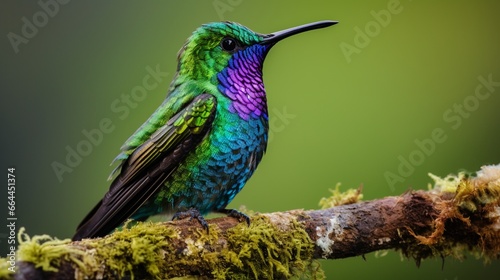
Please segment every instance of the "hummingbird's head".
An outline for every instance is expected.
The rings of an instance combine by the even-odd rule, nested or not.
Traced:
[[[207,80],[214,79],[215,75],[224,69],[233,55],[251,46],[256,45],[261,41],[262,36],[239,24],[230,22],[216,22],[203,25],[193,32],[179,52],[178,57],[178,71],[182,74],[186,75],[198,80],[202,79]],[[263,56],[267,48],[263,44],[260,48]]]
[[[179,76],[203,82],[208,82],[218,87],[219,91],[237,103],[237,99],[241,97],[241,92],[245,93],[245,100],[252,98],[254,105],[250,105],[250,110],[256,115],[268,110],[265,107],[265,94],[262,82],[262,67],[264,59],[271,47],[282,39],[306,31],[329,26],[338,23],[334,21],[322,21],[308,24],[268,34],[259,34],[240,24],[226,21],[204,24],[193,32],[179,52],[178,57],[178,69]],[[240,113],[244,108],[237,109],[231,108],[245,118],[249,117],[250,113]]]

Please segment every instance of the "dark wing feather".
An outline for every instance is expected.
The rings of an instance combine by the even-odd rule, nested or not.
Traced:
[[[151,196],[155,194],[189,152],[195,148],[210,130],[216,111],[216,98],[209,94],[202,94],[197,97],[163,126],[158,129],[150,138],[137,148],[123,164],[121,171],[112,183],[109,190],[104,197],[90,212],[79,225],[73,240],[80,240],[84,238],[100,237],[106,235],[121,224],[143,205]]]

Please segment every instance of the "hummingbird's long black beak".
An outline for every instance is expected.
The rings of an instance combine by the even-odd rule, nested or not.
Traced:
[[[324,20],[325,21],[320,21],[306,24],[276,32],[265,35],[263,35],[264,39],[262,40],[261,44],[273,44],[283,39],[296,34],[316,29],[327,27],[338,23],[338,21]]]

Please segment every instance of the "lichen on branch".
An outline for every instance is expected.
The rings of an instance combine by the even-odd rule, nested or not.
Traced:
[[[436,184],[428,190],[408,191],[401,195],[361,202],[360,188],[342,193],[335,189],[331,198],[323,199],[321,204],[330,208],[318,210],[299,210],[253,215],[250,226],[229,217],[210,219],[208,232],[202,228],[197,221],[188,219],[164,223],[139,223],[113,233],[103,238],[87,239],[76,242],[55,239],[45,235],[30,237],[21,231],[19,235],[20,246],[17,253],[18,257],[16,279],[166,279],[178,277],[196,277],[210,279],[249,279],[288,278],[300,277],[322,278],[323,274],[315,259],[325,258],[332,259],[358,256],[374,251],[390,249],[399,250],[402,254],[419,262],[423,258],[452,256],[460,259],[468,251],[487,261],[500,258],[500,165],[483,167],[474,178],[462,173],[441,178],[431,175]],[[7,270],[3,258],[0,265],[0,279],[13,279],[14,275]]]

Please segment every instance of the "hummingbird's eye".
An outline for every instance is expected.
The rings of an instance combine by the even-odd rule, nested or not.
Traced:
[[[222,48],[226,51],[234,51],[237,46],[237,41],[235,39],[229,38],[224,38],[221,43]]]

